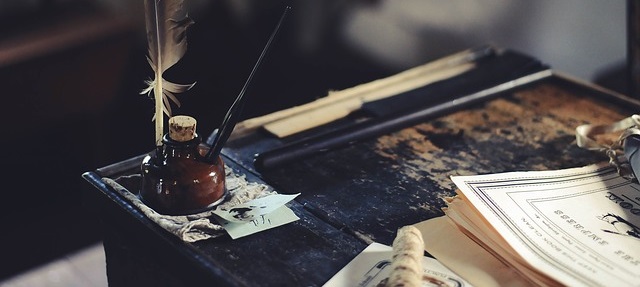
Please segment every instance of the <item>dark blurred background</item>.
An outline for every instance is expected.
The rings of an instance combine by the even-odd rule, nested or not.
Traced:
[[[242,118],[249,118],[323,97],[330,90],[339,90],[386,76],[458,51],[487,44],[518,50],[536,57],[556,69],[590,81],[608,83],[615,89],[623,81],[627,49],[625,1],[569,0],[519,1],[512,0],[458,1],[390,0],[290,0],[185,0],[195,24],[188,31],[189,47],[184,59],[166,73],[168,79],[182,83],[196,82],[194,88],[178,97],[182,103],[173,113],[193,115],[198,121],[198,133],[208,134],[219,124],[227,109],[240,90],[286,5],[291,5],[293,9],[246,95],[247,99]],[[36,266],[101,240],[100,229],[84,196],[95,189],[80,177],[82,173],[150,151],[154,144],[153,101],[139,93],[153,74],[146,60],[143,0],[1,0],[0,7],[0,92],[4,97],[4,131],[0,137],[0,156],[3,167],[0,214],[3,227],[0,236],[0,279]]]

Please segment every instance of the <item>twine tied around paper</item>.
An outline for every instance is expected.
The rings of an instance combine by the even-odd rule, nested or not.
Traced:
[[[581,125],[576,128],[576,137],[577,145],[582,148],[603,153],[608,156],[610,164],[616,168],[618,172],[623,178],[631,180],[636,179],[629,162],[624,156],[624,143],[627,138],[632,135],[640,135],[640,115],[635,114],[619,121],[609,124],[598,125],[588,124]],[[619,137],[611,143],[603,143],[596,141],[596,136],[605,134],[618,133],[620,133]]]

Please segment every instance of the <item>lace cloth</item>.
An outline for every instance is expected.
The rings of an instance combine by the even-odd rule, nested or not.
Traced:
[[[175,235],[185,242],[194,242],[222,236],[225,234],[224,228],[217,221],[216,217],[211,210],[195,214],[177,216],[165,215],[158,213],[148,206],[143,203],[137,195],[142,178],[140,174],[123,176],[116,179],[106,178],[101,178],[105,183],[113,188],[120,194],[128,200],[144,214],[150,219],[169,232]],[[278,193],[265,184],[247,181],[245,175],[239,175],[233,172],[231,168],[225,167],[226,176],[225,183],[229,194],[217,208],[229,209],[236,205],[241,204],[254,199]]]

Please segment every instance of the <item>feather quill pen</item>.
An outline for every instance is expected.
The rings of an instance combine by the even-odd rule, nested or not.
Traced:
[[[154,79],[144,82],[149,86],[140,93],[154,96],[155,108],[154,118],[155,122],[155,136],[156,146],[161,146],[164,133],[164,113],[171,117],[171,101],[180,107],[180,103],[174,94],[185,92],[195,84],[179,84],[168,81],[163,78],[163,73],[178,62],[186,52],[187,46],[186,29],[195,22],[187,16],[183,0],[144,0],[145,10],[146,30],[148,45],[148,61],[154,73]]]

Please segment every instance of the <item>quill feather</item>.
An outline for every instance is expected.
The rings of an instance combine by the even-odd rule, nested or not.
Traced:
[[[155,123],[155,134],[156,146],[161,146],[164,133],[164,113],[171,117],[171,102],[179,107],[180,103],[175,95],[186,91],[196,84],[179,84],[168,81],[163,78],[163,73],[178,62],[184,55],[187,48],[186,31],[188,27],[194,23],[187,15],[184,5],[183,0],[144,0],[148,48],[148,61],[154,73],[154,79],[144,82],[149,86],[140,93],[154,96],[155,110],[153,119]]]

